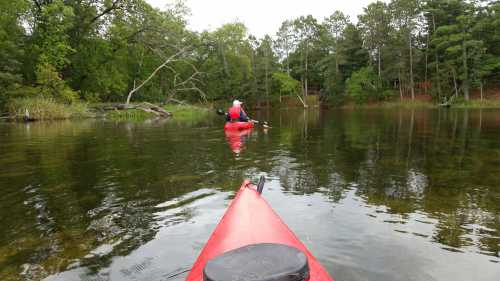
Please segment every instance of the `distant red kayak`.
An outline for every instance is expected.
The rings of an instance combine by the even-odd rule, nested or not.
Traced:
[[[204,247],[185,281],[222,281],[239,280],[246,281],[275,280],[334,281],[329,274],[272,209],[257,190],[258,188],[247,180],[244,181],[237,194]],[[302,256],[305,265],[300,265]],[[288,273],[289,269],[297,273]],[[259,183],[260,192],[263,189]],[[287,254],[290,258],[284,258]],[[297,275],[302,277],[297,279]]]
[[[254,127],[254,126],[253,122],[226,122],[225,126],[224,127],[225,130],[246,130]]]

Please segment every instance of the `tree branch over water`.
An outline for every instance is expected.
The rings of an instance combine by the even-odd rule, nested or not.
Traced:
[[[166,68],[174,73],[173,86],[167,99],[168,100],[174,97],[175,93],[179,91],[186,91],[191,90],[195,91],[199,93],[203,99],[206,99],[206,96],[204,92],[196,86],[195,82],[202,83],[197,77],[201,74],[196,67],[185,56],[188,52],[191,46],[187,46],[179,49],[176,53],[166,58],[164,62],[160,65],[141,83],[133,88],[129,93],[127,97],[126,104],[128,105],[133,95],[151,80],[161,69]],[[184,63],[188,65],[193,69],[193,73],[187,79],[177,82],[177,79],[180,75],[176,69],[170,66],[173,62],[179,62]],[[163,57],[163,55],[157,50],[150,47],[154,52]]]

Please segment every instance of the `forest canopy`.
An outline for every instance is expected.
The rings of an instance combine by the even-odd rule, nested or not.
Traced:
[[[91,102],[134,101],[165,102],[171,99],[180,99],[192,102],[221,100],[236,97],[251,100],[270,100],[282,94],[297,95],[319,94],[325,100],[340,101],[348,99],[360,102],[393,98],[413,99],[422,94],[431,95],[437,102],[454,96],[469,100],[473,91],[483,93],[485,88],[499,86],[500,80],[500,1],[426,0],[393,0],[389,2],[373,2],[366,7],[357,19],[351,19],[340,11],[332,11],[331,16],[321,19],[308,15],[284,21],[276,34],[270,34],[260,38],[251,35],[241,22],[228,23],[213,31],[196,32],[188,29],[189,10],[183,1],[173,2],[164,10],[154,9],[145,0],[13,0],[0,2],[0,108],[10,100],[29,97],[49,97],[62,103],[71,103],[78,100]]]

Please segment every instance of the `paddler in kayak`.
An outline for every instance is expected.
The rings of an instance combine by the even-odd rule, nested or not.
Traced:
[[[242,107],[242,102],[238,100],[234,100],[233,102],[233,106],[229,109],[226,118],[228,122],[247,122],[250,120],[248,116]]]

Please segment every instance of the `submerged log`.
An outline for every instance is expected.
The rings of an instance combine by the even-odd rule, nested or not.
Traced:
[[[188,103],[185,101],[180,100],[173,98],[169,98],[162,104],[169,104],[169,103],[182,105],[186,105]]]
[[[158,117],[165,118],[172,116],[172,113],[167,111],[161,107],[147,102],[141,102],[143,103],[135,104],[109,104],[99,107],[94,107],[94,110],[101,111],[127,110],[133,110],[131,109],[140,110],[150,113]]]
[[[150,103],[144,102],[136,105],[135,104],[136,109],[146,111],[144,112],[149,112],[161,117],[165,117],[164,118],[172,116],[172,114],[161,107]]]

